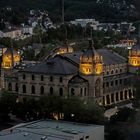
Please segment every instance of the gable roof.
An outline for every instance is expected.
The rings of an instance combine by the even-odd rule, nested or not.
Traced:
[[[64,57],[58,56],[55,57],[50,59],[49,59],[34,66],[27,67],[20,72],[23,72],[38,73],[46,74],[51,75],[51,74],[53,75],[57,74],[58,75],[67,75],[74,74],[78,71],[78,67],[77,67],[63,58]]]
[[[118,64],[127,63],[127,59],[117,53],[115,53],[115,52],[104,49],[98,49],[97,52],[103,57],[103,61],[104,65],[111,65]]]
[[[72,77],[69,82],[70,83],[74,84],[81,83],[87,83],[88,81],[80,76],[79,75],[75,75],[77,76]]]

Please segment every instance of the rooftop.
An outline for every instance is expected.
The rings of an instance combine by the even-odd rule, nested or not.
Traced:
[[[83,124],[73,123],[60,121],[56,121],[46,120],[48,121],[43,120],[45,121],[40,121],[24,124],[20,126],[20,125],[16,127],[12,128],[11,127],[11,131],[4,131],[0,132],[0,140],[69,140],[73,139],[76,135],[82,135],[82,137],[84,133],[93,132],[97,129],[95,128],[100,128],[104,129],[104,126],[93,125]]]
[[[37,73],[39,73],[51,75],[51,74],[56,75],[66,75],[77,74],[78,70],[79,72],[80,57],[83,53],[81,50],[80,52],[68,53],[60,55],[56,55],[55,57],[48,59],[42,62],[41,63],[34,66],[28,67],[22,70],[22,72]],[[104,49],[99,49],[98,48],[97,53],[103,57],[103,64],[106,65],[111,65],[127,63],[127,59],[112,51],[111,51]]]

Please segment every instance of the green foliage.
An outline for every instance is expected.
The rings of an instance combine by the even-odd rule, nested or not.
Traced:
[[[107,140],[126,140],[127,136],[126,131],[123,130],[117,127],[115,128],[110,128],[109,134],[107,138]]]
[[[25,50],[23,54],[23,58],[24,60],[28,60],[31,61],[35,59],[35,54],[33,49],[27,49],[29,50]]]
[[[9,113],[12,113],[13,109],[14,110],[16,103],[16,96],[17,95],[13,94],[7,92],[3,92],[1,97],[0,100],[0,120],[2,121],[6,121],[10,119],[9,117]]]
[[[5,37],[0,39],[0,44],[1,44],[7,47],[11,47],[11,39],[9,37]]]
[[[44,96],[37,100],[32,98],[24,99],[20,102],[16,102],[16,97],[14,94],[10,93],[8,93],[1,97],[0,104],[0,109],[3,116],[7,116],[8,119],[8,114],[11,113],[15,115],[19,118],[23,120],[34,120],[46,118],[52,119],[56,119],[54,117],[54,113],[58,115],[58,119],[62,119],[60,116],[60,114],[64,114],[64,116],[63,120],[69,121],[73,121],[83,123],[99,123],[104,120],[103,114],[104,112],[103,108],[100,107],[96,104],[95,104],[93,100],[88,101],[81,100],[80,98],[74,97],[65,98],[57,96]]]
[[[111,22],[122,21],[131,19],[135,20],[134,19],[138,18],[138,14],[135,14],[135,12],[133,12],[126,7],[120,7],[119,11],[116,7],[112,7],[113,4],[110,4],[110,0],[103,1],[103,3],[101,4],[97,3],[96,0],[65,0],[65,19],[68,20],[74,19],[77,18],[94,18],[99,19],[103,21],[113,21]],[[8,16],[8,19],[14,23],[14,24],[18,24],[26,20],[26,15],[27,14],[23,15],[25,12],[26,14],[25,9],[44,9],[48,10],[51,17],[54,21],[61,21],[61,0],[6,0],[8,1],[1,0],[0,5],[0,7],[11,6],[16,7],[14,11],[15,12],[12,12],[11,16]],[[135,2],[128,0],[126,1],[126,5],[135,5],[136,7],[136,11],[140,12],[139,11],[139,8]],[[7,15],[10,15],[9,11],[4,14],[6,12],[2,11],[1,10],[1,15],[2,15],[1,19],[4,18],[6,18],[7,20]],[[116,0],[112,1],[116,3],[120,3],[120,6],[122,6],[122,0]],[[138,0],[135,1],[139,4]]]
[[[120,108],[118,112],[114,115],[112,116],[110,120],[113,122],[118,122],[116,121],[121,122],[131,122],[135,120],[136,110],[130,108],[124,107],[125,108]]]

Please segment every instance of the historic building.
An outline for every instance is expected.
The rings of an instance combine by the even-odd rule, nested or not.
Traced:
[[[140,45],[136,45],[130,50],[129,57],[129,64],[127,59],[112,51],[104,49],[97,49],[96,51],[91,43],[90,46],[86,51],[73,52],[75,51],[70,47],[68,48],[67,46],[59,49],[58,48],[54,55],[52,55],[45,60],[35,65],[26,66],[25,68],[20,68],[18,71],[14,72],[10,75],[5,75],[5,89],[12,92],[17,93],[22,97],[29,97],[27,96],[38,97],[44,95],[48,95],[52,96],[53,95],[70,97],[68,96],[77,96],[83,98],[92,98],[96,101],[101,105],[109,105],[114,104],[128,100],[134,98],[134,89],[132,83],[135,68],[138,68],[140,65]]]

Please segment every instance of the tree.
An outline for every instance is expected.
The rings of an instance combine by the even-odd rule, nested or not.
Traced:
[[[134,121],[136,113],[135,109],[130,109],[132,108],[123,107],[125,108],[120,108],[118,112],[114,115],[112,116],[110,120],[112,121],[110,122],[118,122],[116,121],[125,122],[129,122]]]
[[[0,120],[5,121],[10,120],[9,112],[10,113],[12,113],[15,107],[16,103],[17,96],[14,94],[6,92],[3,92],[1,97],[0,100]]]

